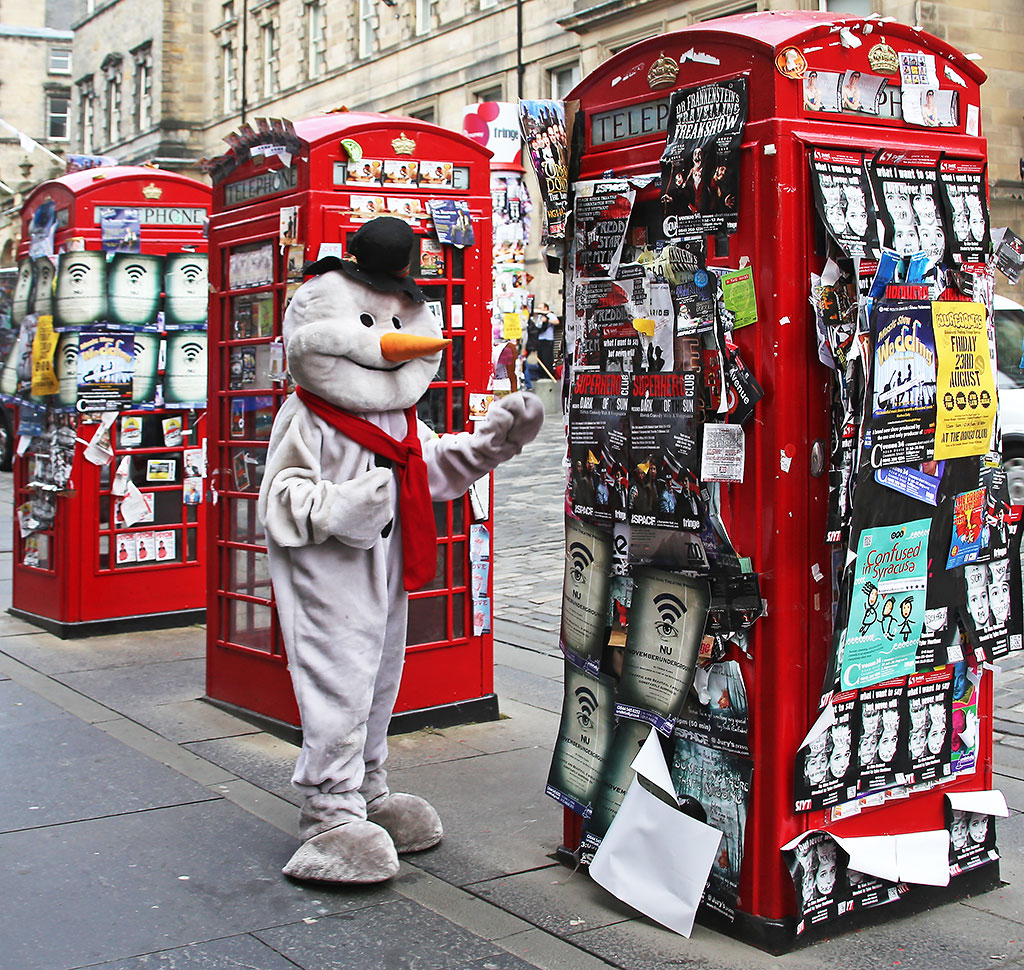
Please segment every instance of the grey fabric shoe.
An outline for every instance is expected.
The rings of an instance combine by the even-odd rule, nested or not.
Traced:
[[[367,818],[388,831],[399,854],[420,852],[436,845],[442,840],[443,830],[440,818],[434,808],[426,801],[418,796],[402,793],[392,793],[381,796],[367,806]]]
[[[380,826],[368,821],[358,820],[345,823],[314,836],[300,846],[281,872],[294,879],[351,884],[369,884],[383,882],[394,877],[399,872],[399,862],[395,846],[387,832]]]

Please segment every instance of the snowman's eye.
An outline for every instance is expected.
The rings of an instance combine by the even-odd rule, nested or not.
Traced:
[[[392,323],[395,329],[401,329],[402,324],[399,318],[392,316]]]
[[[374,326],[375,322],[374,317],[367,313],[360,314],[360,322],[366,327],[370,327]]]

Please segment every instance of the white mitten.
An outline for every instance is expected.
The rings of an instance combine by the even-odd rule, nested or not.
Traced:
[[[328,531],[343,543],[358,548],[369,548],[379,537],[382,531],[393,518],[394,508],[392,492],[393,472],[386,468],[374,468],[351,480],[334,484],[328,520]]]
[[[476,428],[473,437],[490,452],[498,462],[502,462],[520,453],[523,447],[537,436],[544,420],[544,408],[539,398],[533,393],[517,392],[494,401],[489,408],[485,418]]]

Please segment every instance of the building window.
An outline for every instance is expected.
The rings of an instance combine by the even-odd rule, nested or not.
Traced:
[[[70,92],[65,91],[47,93],[47,137],[51,140],[68,140],[69,133]]]
[[[222,80],[221,105],[223,114],[229,114],[234,110],[235,100],[235,54],[232,36],[227,41],[221,45],[221,74]]]
[[[70,48],[60,47],[51,47],[49,50],[49,64],[48,71],[52,74],[70,74],[72,69],[72,64],[71,60],[72,52]]]
[[[747,0],[727,0],[727,2],[721,2],[692,13],[692,22],[704,22],[726,16],[758,12],[760,4]]]
[[[148,43],[136,49],[132,52],[135,64],[135,122],[137,131],[143,131],[149,128],[153,123],[153,102],[152,83],[153,79],[152,62],[152,45]]]
[[[819,9],[825,11],[867,17],[873,13],[873,5],[872,0],[819,0]]]
[[[270,19],[260,25],[260,46],[262,57],[262,94],[264,98],[269,98],[279,91],[279,44],[277,27],[274,20]]]
[[[548,71],[549,98],[556,100],[562,100],[576,85],[580,79],[580,72],[578,63],[559,67]]]
[[[428,123],[437,124],[437,114],[434,105],[430,105],[408,111],[408,116]]]
[[[322,0],[312,0],[306,3],[305,12],[306,25],[305,40],[305,51],[307,78],[311,80],[319,76],[326,67],[325,6]]]
[[[105,136],[108,144],[113,144],[119,141],[121,136],[122,90],[122,58],[118,55],[109,55],[103,62],[101,66],[104,77],[105,91],[104,95],[105,119]]]
[[[495,102],[499,102],[503,100],[503,89],[501,85],[496,85],[474,92],[472,96],[474,103]]]
[[[483,10],[495,7],[497,4],[497,0],[479,0],[479,9]]]
[[[378,48],[377,37],[378,20],[375,5],[375,0],[360,0],[359,32],[358,37],[359,42],[358,46],[359,58],[366,58],[377,52]]]
[[[415,11],[415,32],[417,36],[428,34],[432,29],[433,11],[435,0],[416,0]]]
[[[80,80],[77,85],[78,89],[79,109],[79,135],[82,153],[89,154],[93,153],[95,142],[95,93],[93,76],[91,75]]]

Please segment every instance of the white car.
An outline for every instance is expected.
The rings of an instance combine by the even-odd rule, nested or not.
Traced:
[[[1003,465],[1006,470],[1011,500],[1015,504],[1024,504],[1024,366],[1024,306],[997,295],[994,302],[994,319],[998,368],[997,383],[999,398],[999,415],[1002,434]]]

